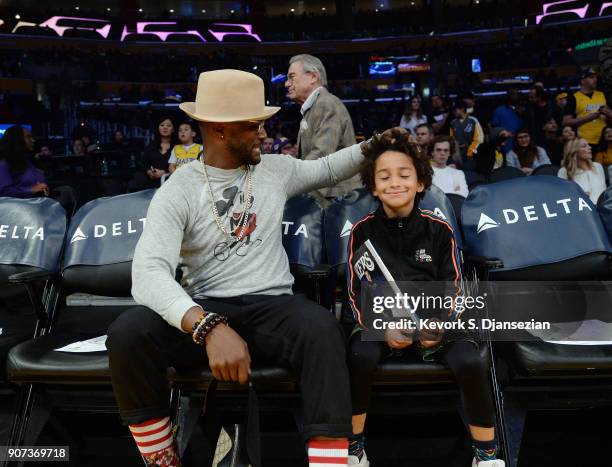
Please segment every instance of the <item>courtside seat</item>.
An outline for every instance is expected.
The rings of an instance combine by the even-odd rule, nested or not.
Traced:
[[[504,356],[511,361],[514,372],[514,379],[519,380],[525,378],[537,378],[541,379],[552,378],[576,379],[582,381],[586,377],[604,377],[609,378],[612,373],[612,345],[585,346],[581,345],[561,345],[544,342],[517,342],[508,349]]]
[[[487,299],[489,315],[494,318],[506,316],[518,321],[539,320],[553,322],[552,332],[523,334],[509,342],[494,342],[494,355],[506,372],[500,383],[504,397],[504,408],[508,426],[510,458],[506,460],[508,467],[517,465],[526,414],[529,409],[556,409],[612,403],[612,345],[605,345],[612,337],[585,345],[573,345],[569,337],[575,333],[583,337],[575,339],[588,343],[588,337],[595,334],[580,334],[579,330],[584,324],[587,329],[605,329],[604,323],[612,323],[612,297],[603,282],[612,279],[611,247],[610,241],[594,205],[577,185],[556,177],[523,177],[474,188],[464,203],[462,213],[464,239],[469,259],[482,266],[483,276],[497,293]]]
[[[332,298],[332,292],[330,282],[330,268],[324,261],[323,232],[323,212],[315,199],[306,193],[289,199],[285,204],[282,223],[282,236],[283,246],[287,254],[290,270],[295,280],[293,290],[297,293],[304,293],[311,299],[321,304],[327,308],[331,308]]]
[[[382,361],[374,375],[374,385],[379,386],[405,386],[438,384],[441,383],[454,384],[454,378],[451,372],[443,365],[438,363],[424,362],[418,352],[409,350],[400,356],[392,356],[388,357]],[[489,360],[489,349],[487,345],[482,345],[480,350],[482,359]]]
[[[0,382],[5,381],[5,364],[8,351],[15,345],[39,334],[43,327],[47,325],[46,304],[50,287],[45,287],[45,283],[58,272],[60,259],[66,231],[66,215],[60,204],[53,200],[45,198],[23,199],[0,197]]]

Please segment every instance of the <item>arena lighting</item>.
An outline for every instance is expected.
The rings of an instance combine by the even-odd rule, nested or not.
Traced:
[[[75,10],[79,11],[78,10],[80,9],[79,6],[75,6]]]
[[[18,14],[17,14],[15,15],[15,19],[19,19],[17,20],[21,19],[20,15]]]
[[[170,9],[169,11],[170,13],[174,13],[174,9]]]
[[[48,28],[56,32],[58,36],[63,37],[65,31],[70,29],[81,30],[96,31],[103,39],[108,39],[112,26],[111,21],[92,18],[87,18],[64,16],[54,16],[44,22],[39,24],[23,21],[19,21],[11,32],[14,33],[23,26],[40,27]],[[143,34],[154,34],[163,41],[166,41],[168,37],[174,34],[185,34],[197,36],[203,43],[208,41],[198,30],[176,31],[163,31],[146,29],[150,26],[178,26],[178,22],[136,22],[136,32],[130,32],[124,24],[123,27],[120,41],[124,41],[127,36]],[[229,23],[213,23],[208,31],[216,41],[222,42],[226,36],[250,36],[258,42],[262,42],[261,37],[253,32],[253,25],[249,24]],[[230,31],[217,31],[216,26],[238,28],[238,30]],[[91,22],[100,24],[100,27],[92,27]],[[79,22],[85,22],[82,26],[78,25]]]
[[[593,7],[590,3],[586,3],[583,7],[577,8],[569,8],[563,7],[569,3],[576,3],[572,0],[564,0],[543,4],[541,13],[536,16],[536,24],[540,24],[543,19],[548,17],[561,15],[564,14],[572,14],[578,16],[581,20],[589,16],[595,16],[599,17],[603,16],[607,9],[612,7],[612,2],[606,2],[602,3],[598,13],[596,9],[598,7],[593,3]]]
[[[138,11],[141,13],[143,12],[143,9],[141,8],[140,7]]]
[[[252,32],[254,26],[250,24],[223,23],[214,23],[213,26],[233,26],[240,27],[244,28],[244,32],[216,32],[210,29],[208,30],[219,42],[223,42],[223,38],[227,35],[244,35],[249,36],[255,38],[258,42],[262,41],[259,35]]]
[[[200,38],[203,42],[207,42],[205,38],[196,30],[180,31],[158,31],[146,30],[147,26],[156,26],[158,25],[165,26],[169,25],[176,26],[178,22],[136,22],[136,33],[130,32],[128,31],[127,26],[124,26],[120,41],[124,41],[126,37],[135,34],[153,34],[165,42],[169,36],[179,33],[184,34],[193,35]]]

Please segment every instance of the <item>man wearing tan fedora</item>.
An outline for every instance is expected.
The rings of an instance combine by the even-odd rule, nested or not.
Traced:
[[[281,225],[285,201],[295,195],[331,185],[354,175],[363,159],[360,145],[353,145],[324,158],[306,161],[279,155],[260,155],[258,131],[280,108],[264,106],[264,82],[254,74],[233,70],[219,70],[200,74],[195,102],[181,103],[180,108],[200,125],[205,155],[178,170],[155,194],[147,215],[147,225],[135,251],[132,269],[132,293],[139,306],[126,310],[109,328],[107,341],[113,385],[123,422],[128,425],[146,462],[150,465],[180,465],[173,441],[166,376],[167,366],[194,367],[207,361],[216,379],[244,384],[249,380],[251,357],[265,359],[291,369],[300,382],[303,404],[303,433],[309,441],[309,462],[321,467],[347,465],[347,438],[351,433],[351,411],[344,339],[332,313],[301,295],[292,295],[293,280],[282,244]],[[183,272],[180,284],[174,280],[177,267]]]

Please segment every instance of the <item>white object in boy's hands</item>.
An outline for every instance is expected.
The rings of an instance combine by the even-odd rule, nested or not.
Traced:
[[[472,467],[505,467],[505,462],[502,460],[498,459],[494,460],[484,461],[477,462],[476,458],[474,458],[472,463]]]
[[[357,456],[348,455],[348,467],[369,467],[370,465],[365,452],[364,450],[360,461]]]

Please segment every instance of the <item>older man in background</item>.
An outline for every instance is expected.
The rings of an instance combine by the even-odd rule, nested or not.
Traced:
[[[298,158],[306,160],[317,159],[343,148],[353,145],[356,140],[352,122],[349,114],[343,103],[326,89],[327,83],[326,71],[321,61],[315,57],[307,54],[295,55],[290,60],[286,84],[288,98],[301,105],[302,118],[297,140]],[[310,193],[317,198],[323,207],[327,206],[331,198],[343,195],[362,185],[356,176],[332,186]]]

